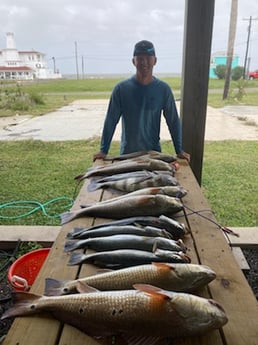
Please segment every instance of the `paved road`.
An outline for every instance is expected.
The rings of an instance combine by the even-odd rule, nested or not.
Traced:
[[[100,136],[107,107],[108,100],[77,100],[69,105],[61,108],[57,111],[49,113],[43,116],[34,117],[28,116],[18,116],[7,118],[0,118],[0,140],[22,140],[29,139],[47,141],[82,140]],[[248,140],[258,140],[258,107],[237,107],[229,106],[221,109],[207,108],[206,129],[205,140],[225,140],[229,139]],[[161,132],[161,139],[165,140],[169,140],[170,136],[164,121],[162,121]],[[119,123],[114,136],[114,140],[119,140],[121,131]],[[242,120],[238,120],[239,116]],[[247,120],[243,121],[244,117]],[[180,105],[178,102],[178,109]]]

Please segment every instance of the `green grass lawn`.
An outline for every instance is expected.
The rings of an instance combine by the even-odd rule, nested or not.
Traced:
[[[0,224],[41,225],[60,225],[58,214],[70,208],[71,199],[75,198],[80,188],[74,181],[75,176],[84,172],[88,167],[92,166],[92,158],[99,148],[99,139],[84,141],[52,142],[30,141],[8,142],[0,142],[1,158],[0,164],[1,192],[0,202],[2,206],[0,214],[8,219],[0,218]],[[258,185],[257,174],[258,159],[257,152],[257,142],[241,141],[224,141],[220,142],[207,142],[205,146],[202,187],[205,194],[220,224],[230,226],[257,226]],[[43,215],[42,208],[28,216],[20,216],[29,212],[38,205],[25,204],[27,205],[14,204],[7,208],[3,206],[7,203],[20,200],[31,201],[36,201],[42,204],[54,200],[56,201],[46,206],[46,211],[50,216]],[[167,142],[162,142],[163,152],[171,153],[171,144]],[[110,154],[118,154],[119,144],[113,141]]]
[[[68,104],[74,100],[79,98],[84,99],[109,98],[113,88],[117,83],[125,78],[98,78],[75,80],[57,80],[45,81],[21,82],[17,84],[12,84],[1,81],[0,86],[0,116],[9,116],[17,113],[21,114],[40,115],[49,112]],[[239,101],[238,97],[239,83],[231,81],[230,99],[222,101],[222,97],[224,85],[224,80],[211,79],[209,82],[209,91],[208,104],[214,107],[222,107],[228,104],[233,104],[258,105],[257,91],[253,89],[258,87],[258,80],[246,81],[244,88],[244,98]],[[161,79],[168,83],[171,87],[175,95],[175,98],[180,98],[181,88],[181,78],[161,77]],[[6,100],[9,100],[10,107],[6,107]],[[35,102],[39,97],[43,101],[39,103]],[[28,96],[29,100],[24,99],[24,94]]]

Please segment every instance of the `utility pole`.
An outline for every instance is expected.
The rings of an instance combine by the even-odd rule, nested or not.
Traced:
[[[249,20],[248,31],[247,43],[246,48],[245,58],[244,62],[243,75],[243,79],[246,79],[247,71],[247,65],[248,55],[250,39],[251,29],[253,19],[254,20],[258,20],[258,18],[252,18],[252,16],[250,16],[249,19],[247,18],[243,18],[243,20],[248,20]],[[250,64],[250,61],[249,62]]]
[[[82,54],[82,79],[84,79],[84,58]]]
[[[238,6],[238,0],[231,0],[231,6],[230,23],[228,41],[227,56],[226,71],[224,89],[223,96],[223,100],[227,99],[230,85],[231,74],[232,64],[234,52],[234,47],[236,31],[237,22]]]
[[[75,40],[74,44],[75,42],[75,55],[76,67],[77,81],[79,79],[79,75],[78,60],[78,56],[77,47],[77,43]]]

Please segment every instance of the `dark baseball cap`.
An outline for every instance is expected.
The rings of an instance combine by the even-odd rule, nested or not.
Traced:
[[[143,40],[135,44],[133,56],[137,56],[141,54],[145,54],[153,56],[155,56],[155,50],[154,46],[151,42],[146,40]]]

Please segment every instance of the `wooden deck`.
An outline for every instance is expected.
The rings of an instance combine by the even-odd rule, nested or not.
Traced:
[[[170,344],[177,345],[258,345],[258,311],[256,299],[233,255],[224,235],[215,224],[196,214],[192,214],[178,220],[190,226],[191,233],[187,235],[184,241],[188,248],[188,253],[194,263],[208,264],[216,273],[218,277],[209,285],[208,289],[202,289],[201,294],[206,297],[211,297],[220,303],[226,311],[229,321],[221,330],[214,331],[202,336],[175,340]],[[66,345],[123,344],[122,339],[107,339],[99,341],[92,339],[74,328],[67,325],[63,325],[48,316],[42,316],[24,317],[16,318],[5,340],[2,345]],[[62,279],[73,279],[79,276],[91,275],[97,269],[91,265],[83,265],[81,269],[76,266],[67,266],[69,255],[63,251],[66,235],[70,231],[76,226],[86,227],[98,222],[103,222],[103,219],[95,219],[88,217],[75,219],[62,227],[46,261],[30,291],[41,294],[44,290],[44,281],[46,277],[50,277]],[[209,206],[186,161],[180,161],[180,168],[176,176],[182,186],[189,192],[184,199],[185,206],[196,211],[212,220],[216,221],[211,212],[202,210],[209,210]],[[87,180],[82,187],[73,209],[78,209],[79,204],[95,202],[110,197],[107,192],[98,191],[93,193],[86,193]]]

